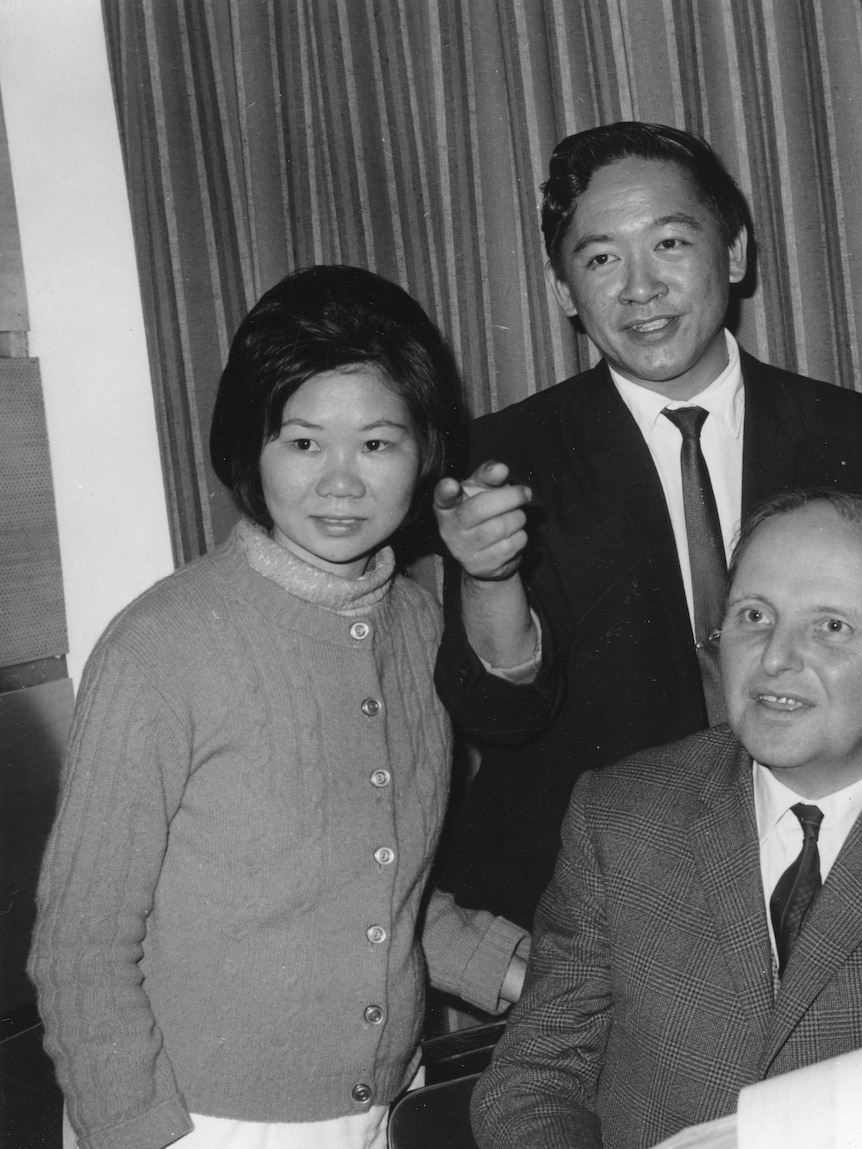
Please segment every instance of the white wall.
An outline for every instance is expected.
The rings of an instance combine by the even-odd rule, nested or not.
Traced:
[[[69,669],[76,686],[86,657],[108,620],[129,600],[173,567],[130,219],[110,82],[99,0],[0,0],[0,80],[20,228],[31,325],[30,354],[40,359],[57,509],[70,647]]]

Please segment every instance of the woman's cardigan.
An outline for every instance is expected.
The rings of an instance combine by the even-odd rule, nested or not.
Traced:
[[[396,1097],[415,1072],[426,968],[432,983],[489,1010],[497,1010],[503,976],[524,932],[488,914],[460,912],[445,895],[422,899],[447,803],[451,728],[431,682],[441,625],[438,607],[426,590],[392,572],[391,552],[381,552],[371,572],[352,583],[308,566],[244,522],[223,546],[156,585],[112,621],[88,663],[79,695],[57,818],[43,866],[31,972],[39,988],[46,1038],[82,1149],[159,1149],[191,1129],[188,1111],[255,1121],[318,1120],[360,1111]],[[417,921],[424,912],[422,950],[416,940]]]

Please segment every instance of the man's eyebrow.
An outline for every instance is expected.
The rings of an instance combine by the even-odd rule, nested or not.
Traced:
[[[728,607],[743,601],[749,601],[766,605],[771,605],[769,599],[758,593],[744,592],[739,592],[733,593],[733,587],[728,595],[726,601]]]
[[[678,224],[692,228],[694,230],[703,231],[703,224],[700,219],[685,212],[677,212],[661,217],[653,221],[651,227],[659,227],[674,224]]]
[[[677,212],[653,219],[649,225],[649,230],[658,229],[665,226],[677,224],[698,231],[703,231],[703,223],[697,217],[684,212]],[[591,245],[614,243],[615,239],[613,235],[605,233],[597,233],[584,235],[572,249],[572,254],[576,255]]]
[[[583,236],[573,248],[571,253],[574,255],[578,254],[587,247],[597,244],[613,243],[613,237],[608,234],[593,234]]]

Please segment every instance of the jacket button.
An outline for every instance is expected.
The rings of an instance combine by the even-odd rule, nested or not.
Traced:
[[[382,788],[388,786],[391,781],[391,775],[389,771],[384,769],[376,769],[370,776],[370,781],[372,785],[378,788]]]
[[[374,853],[375,860],[382,866],[390,865],[394,860],[395,854],[393,849],[386,847],[379,847]]]
[[[373,944],[382,944],[386,939],[386,930],[381,926],[377,925],[373,925],[366,930],[367,939]]]
[[[349,629],[350,637],[358,641],[364,640],[370,634],[371,628],[367,623],[357,621],[352,624]]]
[[[372,1099],[373,1092],[370,1086],[364,1083],[359,1083],[354,1086],[351,1091],[351,1096],[354,1101],[360,1104],[366,1104]]]
[[[383,1020],[383,1009],[377,1005],[369,1005],[364,1011],[364,1018],[367,1023],[374,1025],[379,1025]]]
[[[363,700],[361,704],[361,709],[364,714],[369,717],[376,716],[380,712],[382,705],[380,701],[370,697]]]

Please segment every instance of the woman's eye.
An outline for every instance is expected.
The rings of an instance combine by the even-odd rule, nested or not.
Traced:
[[[365,449],[372,453],[383,451],[392,446],[391,442],[379,439],[366,440]]]
[[[593,256],[588,262],[588,267],[603,267],[607,265],[611,258],[608,253],[600,253]]]
[[[300,452],[307,452],[313,450],[315,446],[314,441],[309,438],[299,438],[290,440],[290,445]]]
[[[763,611],[757,608],[747,608],[742,613],[742,618],[744,622],[755,625],[759,625],[766,619]]]

